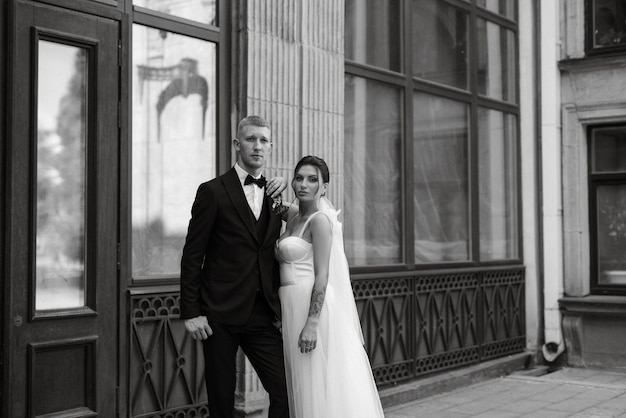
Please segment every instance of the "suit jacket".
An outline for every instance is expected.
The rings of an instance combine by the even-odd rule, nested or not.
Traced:
[[[280,233],[281,217],[271,213],[271,199],[265,195],[264,210],[270,211],[268,225],[263,241],[257,237],[254,218],[247,202],[236,171],[233,167],[227,173],[199,186],[193,206],[181,262],[181,320],[203,315],[213,321],[228,325],[243,325],[250,316],[258,291],[262,292],[276,316],[280,319],[280,304],[277,293],[280,284],[278,264],[274,256],[274,244]]]

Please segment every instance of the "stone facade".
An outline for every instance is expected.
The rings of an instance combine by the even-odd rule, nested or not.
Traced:
[[[586,57],[584,49],[584,1],[562,1],[560,22],[562,43],[560,56],[562,141],[563,241],[564,297],[559,301],[563,315],[563,332],[568,352],[568,360],[571,365],[583,367],[626,367],[626,361],[623,337],[620,341],[619,335],[626,335],[626,320],[623,315],[626,303],[626,297],[590,295],[590,237],[588,187],[588,127],[593,125],[622,123],[626,122],[626,106],[622,87],[626,78],[626,56],[622,55]]]

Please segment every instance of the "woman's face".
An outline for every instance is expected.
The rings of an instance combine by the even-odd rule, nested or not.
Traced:
[[[322,193],[326,189],[327,185],[323,183],[319,171],[316,166],[308,165],[303,165],[297,171],[292,181],[292,187],[296,195],[300,201],[307,201],[319,199]]]

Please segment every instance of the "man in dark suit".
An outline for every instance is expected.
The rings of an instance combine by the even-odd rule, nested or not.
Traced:
[[[210,418],[231,418],[233,414],[236,377],[236,352],[240,346],[255,369],[270,398],[269,417],[289,417],[281,334],[276,324],[280,317],[280,304],[277,293],[279,285],[278,266],[274,256],[274,246],[281,227],[281,217],[271,211],[272,200],[267,194],[278,196],[287,184],[281,179],[274,179],[266,184],[261,174],[272,147],[270,126],[262,117],[248,116],[240,122],[233,144],[238,156],[236,165],[225,174],[200,185],[194,202],[181,262],[181,319],[185,319],[185,327],[194,339],[203,339],[204,356]]]

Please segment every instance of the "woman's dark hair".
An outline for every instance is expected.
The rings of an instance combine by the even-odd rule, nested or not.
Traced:
[[[302,166],[309,165],[316,167],[320,170],[322,177],[323,183],[329,183],[329,170],[327,165],[324,160],[316,156],[305,156],[298,162],[296,166],[294,172],[294,176]]]

